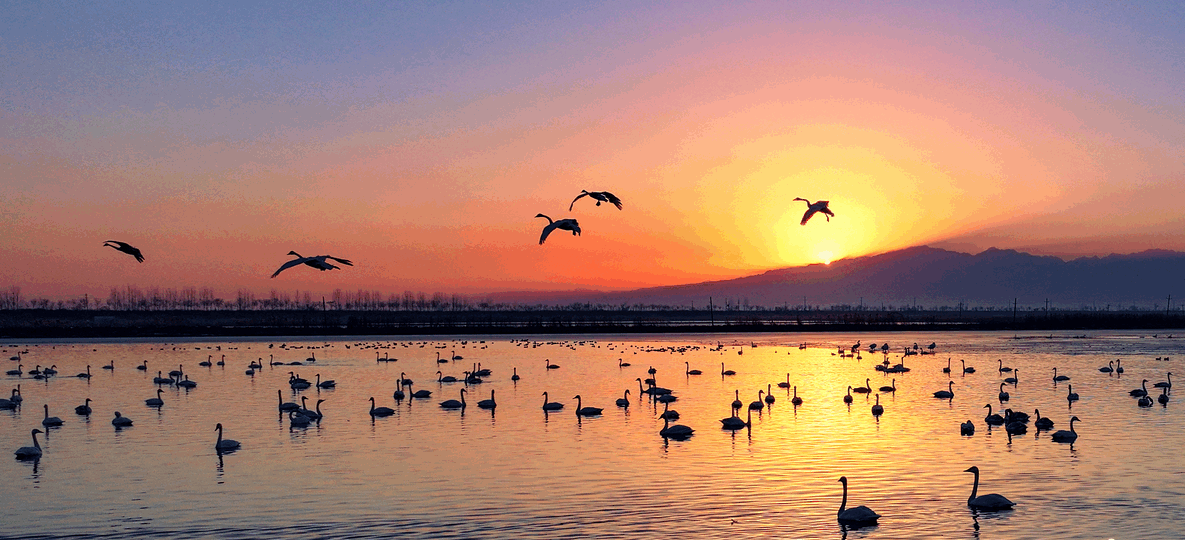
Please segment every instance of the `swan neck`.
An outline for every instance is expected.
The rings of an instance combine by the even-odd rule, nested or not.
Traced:
[[[842,482],[842,494],[841,505],[837,513],[842,514],[846,508],[846,503],[848,495],[848,487],[846,482]]]
[[[968,500],[969,505],[976,497],[979,481],[979,472],[974,470],[974,475],[973,488]]]

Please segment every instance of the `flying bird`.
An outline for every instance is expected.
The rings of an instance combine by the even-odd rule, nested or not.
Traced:
[[[140,250],[126,243],[112,240],[104,241],[104,246],[113,248],[119,251],[133,256],[138,262],[143,263],[144,258]]]
[[[617,209],[621,210],[623,207],[622,201],[616,196],[608,192],[590,192],[586,190],[582,190],[581,194],[576,197],[570,205],[570,211],[571,211],[576,201],[583,197],[587,196],[597,201],[597,206],[600,206],[602,202],[607,202],[614,205]]]
[[[834,214],[828,208],[829,201],[822,200],[812,203],[808,200],[803,198],[795,198],[794,201],[802,201],[808,203],[808,208],[803,217],[799,225],[805,225],[810,218],[817,212],[822,212],[827,218],[828,223],[829,221],[829,217],[834,217]]]
[[[322,271],[335,269],[339,269],[339,267],[327,262],[327,259],[331,259],[336,262],[349,266],[353,266],[351,261],[326,255],[309,257],[303,257],[294,251],[290,251],[287,255],[293,255],[297,258],[282,265],[276,272],[271,275],[272,279],[288,268],[302,264],[304,264]]]
[[[539,242],[542,245],[550,233],[557,229],[572,231],[572,235],[581,235],[581,230],[576,219],[568,218],[554,221],[549,217],[540,213],[535,216],[536,218],[541,217],[549,220],[549,225],[544,227]]]

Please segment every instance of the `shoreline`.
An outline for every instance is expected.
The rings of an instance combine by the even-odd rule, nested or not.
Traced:
[[[71,310],[0,310],[0,339],[214,337],[350,336],[461,335],[644,334],[786,333],[809,332],[993,331],[1139,330],[1185,329],[1185,316],[1177,313],[1070,311],[1035,312],[879,311],[739,311],[717,312],[682,310],[631,311],[565,310],[424,312],[408,311],[93,311]]]

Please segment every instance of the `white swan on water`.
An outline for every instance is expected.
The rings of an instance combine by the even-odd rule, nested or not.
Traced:
[[[933,392],[933,397],[937,398],[946,399],[951,399],[954,397],[953,390],[953,381],[948,381],[948,389],[946,390]]]
[[[602,408],[588,407],[582,407],[581,395],[577,395],[572,399],[576,399],[578,402],[576,413],[579,416],[596,416],[601,415],[603,410]]]
[[[968,499],[968,506],[974,509],[988,511],[1010,510],[1015,504],[1004,496],[995,493],[976,497],[979,483],[980,472],[977,466],[973,466],[963,472],[974,472],[974,480],[973,489]]]
[[[874,397],[876,397],[876,403],[871,409],[871,413],[875,416],[879,416],[883,414],[884,410],[883,406],[879,404],[879,394]]]
[[[114,413],[114,417],[111,422],[116,428],[129,427],[133,425],[133,422],[130,418],[122,416],[120,412],[116,411]]]
[[[376,407],[374,397],[369,398],[371,405],[369,413],[372,417],[381,417],[393,415],[395,411],[393,409],[384,406],[380,407]]]
[[[164,405],[164,401],[161,397],[163,390],[158,388],[157,393],[157,397],[153,398],[146,399],[145,402],[146,405],[152,407],[160,407]]]
[[[659,433],[663,438],[684,439],[691,436],[694,433],[694,429],[684,425],[679,424],[673,425],[669,425],[669,419],[664,419],[664,428]]]
[[[743,421],[734,413],[732,416],[720,420],[723,429],[735,430],[751,426],[752,418],[752,410],[747,410],[747,420]]]
[[[48,404],[45,404],[44,407],[45,414],[44,418],[42,422],[43,426],[48,427],[57,427],[63,425],[63,421],[57,417],[50,417],[48,411]]]
[[[33,460],[38,459],[42,456],[43,452],[37,440],[36,434],[44,433],[39,429],[34,429],[31,431],[33,442],[33,447],[24,447],[18,448],[15,452],[16,458],[22,460]]]
[[[278,397],[279,401],[278,410],[281,412],[295,411],[300,408],[296,403],[292,402],[283,402],[282,394],[282,390],[277,390]]]
[[[218,437],[215,446],[215,450],[218,452],[223,452],[232,451],[240,448],[241,444],[237,441],[223,438],[223,428],[221,423],[217,423],[215,430],[218,432]]]
[[[880,516],[866,506],[862,505],[851,508],[846,508],[848,493],[848,481],[846,476],[841,476],[838,481],[843,485],[843,494],[840,507],[837,513],[837,518],[840,523],[854,526],[871,525],[876,524]]]
[[[451,399],[441,402],[439,406],[446,409],[464,409],[467,405],[464,398],[466,391],[463,387],[460,391],[460,400]]]
[[[623,398],[616,399],[616,405],[620,407],[628,408],[630,404],[628,397],[629,393],[629,389],[626,389],[624,393]]]
[[[1074,422],[1081,420],[1077,416],[1073,416],[1070,420],[1070,430],[1059,430],[1051,435],[1051,440],[1058,442],[1063,442],[1072,443],[1079,437],[1074,429]]]
[[[564,405],[558,402],[548,402],[548,392],[544,392],[543,395],[544,399],[544,403],[542,407],[543,411],[550,411],[559,410],[563,409]]]
[[[495,409],[497,405],[495,399],[494,391],[495,390],[491,389],[491,397],[487,400],[482,400],[477,403],[477,406],[482,409],[490,410]]]
[[[988,413],[985,417],[985,422],[989,425],[1001,425],[1005,423],[1005,419],[1001,415],[992,413],[992,408],[990,404],[986,404],[985,407],[989,409]]]

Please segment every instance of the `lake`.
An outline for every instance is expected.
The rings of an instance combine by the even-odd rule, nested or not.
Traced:
[[[656,535],[698,538],[1020,538],[1162,538],[1180,536],[1179,516],[1185,515],[1185,470],[1178,460],[1185,443],[1185,418],[1176,397],[1141,409],[1129,392],[1148,378],[1149,392],[1185,359],[1185,332],[1079,331],[1050,334],[974,333],[626,335],[438,338],[44,341],[3,344],[3,359],[20,353],[23,371],[56,364],[59,374],[44,380],[5,375],[3,397],[20,383],[24,403],[15,411],[0,411],[0,479],[5,488],[0,537],[168,538],[636,538]],[[1053,442],[1049,430],[1013,435],[984,423],[987,403],[1000,413],[1000,383],[1012,375],[1006,407],[1055,420],[1054,431],[1068,429],[1071,414],[1079,417],[1075,444]],[[696,433],[684,441],[660,438],[662,406],[638,391],[649,369],[679,399],[670,405]],[[849,479],[849,506],[867,505],[881,515],[878,526],[851,529],[837,524],[842,475]],[[745,407],[769,386],[776,401],[753,413],[751,429],[721,430],[737,391]],[[979,494],[1000,493],[1017,503],[1011,512],[972,512],[967,506],[974,464],[982,471]],[[324,399],[322,421],[294,428],[278,409],[278,389],[286,402]],[[12,451],[31,444],[30,430],[41,427],[44,405],[65,423],[38,437],[45,454],[37,462],[14,460]],[[153,378],[181,366],[196,388],[161,385],[163,407],[143,403],[157,394]],[[493,372],[481,384],[437,383],[437,371],[460,378],[478,362]],[[288,383],[290,370],[311,381],[333,379],[337,388],[294,391]],[[428,399],[392,399],[402,372]],[[214,451],[217,422],[242,448],[222,456]],[[389,417],[371,418],[369,398],[396,411]],[[848,386],[861,387],[868,379],[873,391],[843,403]],[[466,387],[466,409],[444,410],[437,403],[458,398]],[[577,393],[583,405],[604,408],[600,416],[577,417]],[[301,363],[244,371],[256,359]],[[911,371],[887,374],[874,368],[886,359]],[[119,431],[110,424],[116,410],[135,424]],[[475,407],[494,390],[497,406],[493,412]],[[94,412],[88,417],[73,412],[89,396]],[[960,435],[960,423],[970,419],[977,425],[973,436]],[[565,408],[545,414],[543,393]],[[1124,374],[1097,371],[1120,359]],[[905,346],[925,352],[934,341],[934,354],[902,355]],[[859,357],[835,354],[860,341]],[[786,376],[804,402],[792,406]],[[952,381],[953,400],[933,398]],[[869,410],[878,397],[885,413],[875,418]],[[614,405],[630,389],[628,409]],[[890,342],[887,354],[866,347]],[[1071,380],[1053,381],[1053,367]],[[1081,400],[1066,401],[1070,384]],[[896,392],[877,391],[895,380]],[[75,378],[90,365],[91,379]],[[686,375],[686,364],[704,374]],[[976,372],[963,374],[961,360]]]

